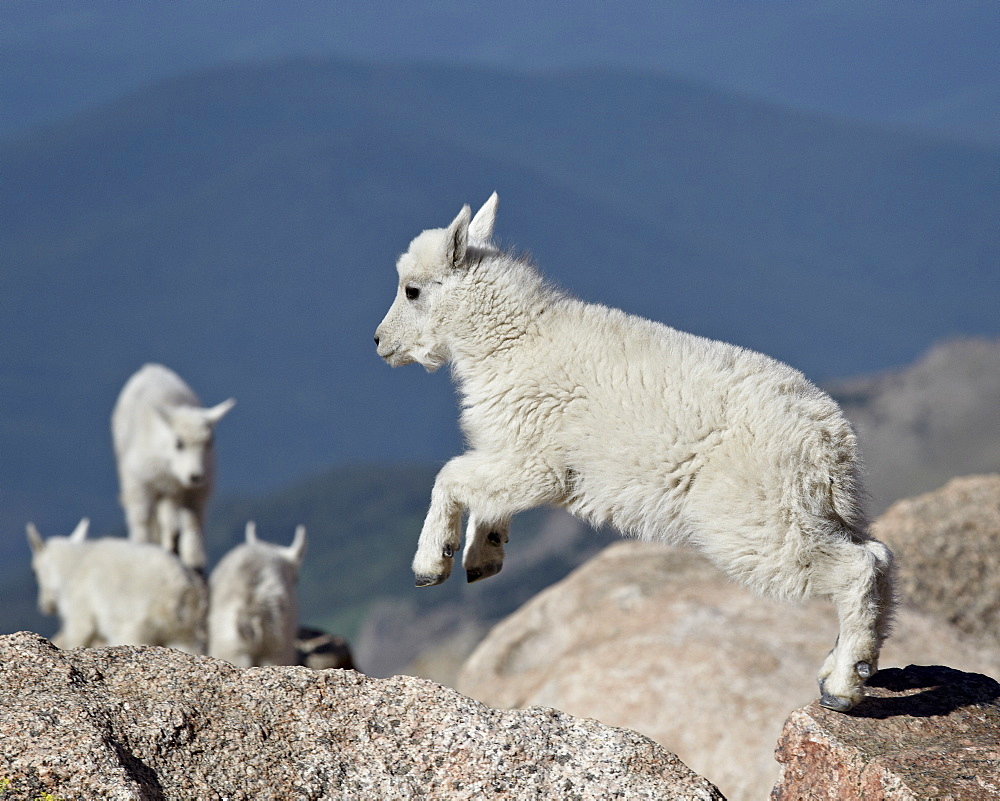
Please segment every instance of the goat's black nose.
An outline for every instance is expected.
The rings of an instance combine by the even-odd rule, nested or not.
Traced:
[[[379,338],[377,334],[374,337],[374,341],[376,345],[376,347],[379,343]]]

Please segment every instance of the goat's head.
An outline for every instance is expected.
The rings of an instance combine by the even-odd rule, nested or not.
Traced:
[[[183,488],[191,489],[203,485],[208,479],[212,464],[212,452],[215,424],[236,404],[232,398],[210,408],[201,408],[190,406],[160,406],[156,407],[159,416],[165,425],[170,441],[168,448],[169,456],[168,460],[170,473]]]
[[[65,550],[70,543],[80,543],[86,539],[89,528],[89,520],[83,517],[69,537],[54,537],[47,541],[43,539],[35,525],[29,521],[27,525],[27,536],[32,555],[31,563],[38,585],[38,607],[41,614],[51,615],[57,613],[59,593],[68,575],[72,570],[79,556],[67,554]]]
[[[492,248],[491,241],[498,199],[495,192],[471,220],[471,207],[465,205],[447,229],[427,229],[413,239],[407,251],[396,261],[399,279],[395,301],[374,334],[378,353],[391,367],[417,362],[432,372],[447,362],[450,356],[445,334],[455,286],[465,280],[468,274],[468,260],[470,248]]]

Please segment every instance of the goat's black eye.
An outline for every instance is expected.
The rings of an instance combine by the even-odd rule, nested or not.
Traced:
[[[410,285],[405,288],[405,295],[408,300],[414,300],[418,298],[420,294],[420,288]]]
[[[183,451],[185,447],[184,441],[178,438],[176,441],[176,449],[179,451]]]

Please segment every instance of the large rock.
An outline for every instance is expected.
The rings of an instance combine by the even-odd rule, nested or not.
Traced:
[[[904,669],[882,670],[871,682],[870,697],[849,715],[834,713],[813,703],[789,716],[775,754],[781,765],[780,777],[772,793],[773,801],[800,801],[806,799],[846,801],[938,799],[961,799],[971,801],[1000,798],[1000,684],[990,678],[941,667],[910,666]]]
[[[790,604],[761,598],[727,580],[701,556],[691,551],[637,542],[620,542],[610,547],[496,626],[462,667],[456,686],[460,691],[498,708],[543,705],[642,732],[677,754],[689,766],[715,783],[731,800],[765,798],[778,774],[772,751],[788,713],[817,697],[815,674],[835,640],[838,628],[835,610],[827,603]],[[897,629],[884,650],[882,665],[935,662],[1000,676],[1000,648],[967,637],[933,617],[906,608],[900,612]]]
[[[957,477],[940,489],[895,503],[875,522],[874,533],[895,551],[898,563],[898,586],[903,601],[948,621],[965,632],[990,635],[1000,642],[1000,474]]]
[[[0,777],[6,781],[4,797],[36,798],[47,792],[61,799],[315,799],[440,798],[719,799],[719,791],[646,737],[551,710],[495,711],[441,686],[416,678],[371,679],[351,671],[315,671],[299,667],[238,669],[224,662],[161,648],[129,647],[61,652],[37,635],[24,633],[0,637]]]

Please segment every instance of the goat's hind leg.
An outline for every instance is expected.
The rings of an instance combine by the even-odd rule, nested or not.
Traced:
[[[470,583],[493,576],[501,571],[505,555],[504,545],[509,540],[509,521],[492,522],[478,518],[474,513],[470,513],[466,534],[466,544],[463,556],[463,566],[466,571],[467,581]]]
[[[889,633],[894,601],[892,583],[893,569],[892,554],[881,542],[867,541],[845,543],[828,565],[828,593],[836,606],[840,623],[840,631],[836,645],[827,658],[818,675],[821,705],[837,711],[849,711],[863,698],[865,681],[877,671],[880,647]]]

